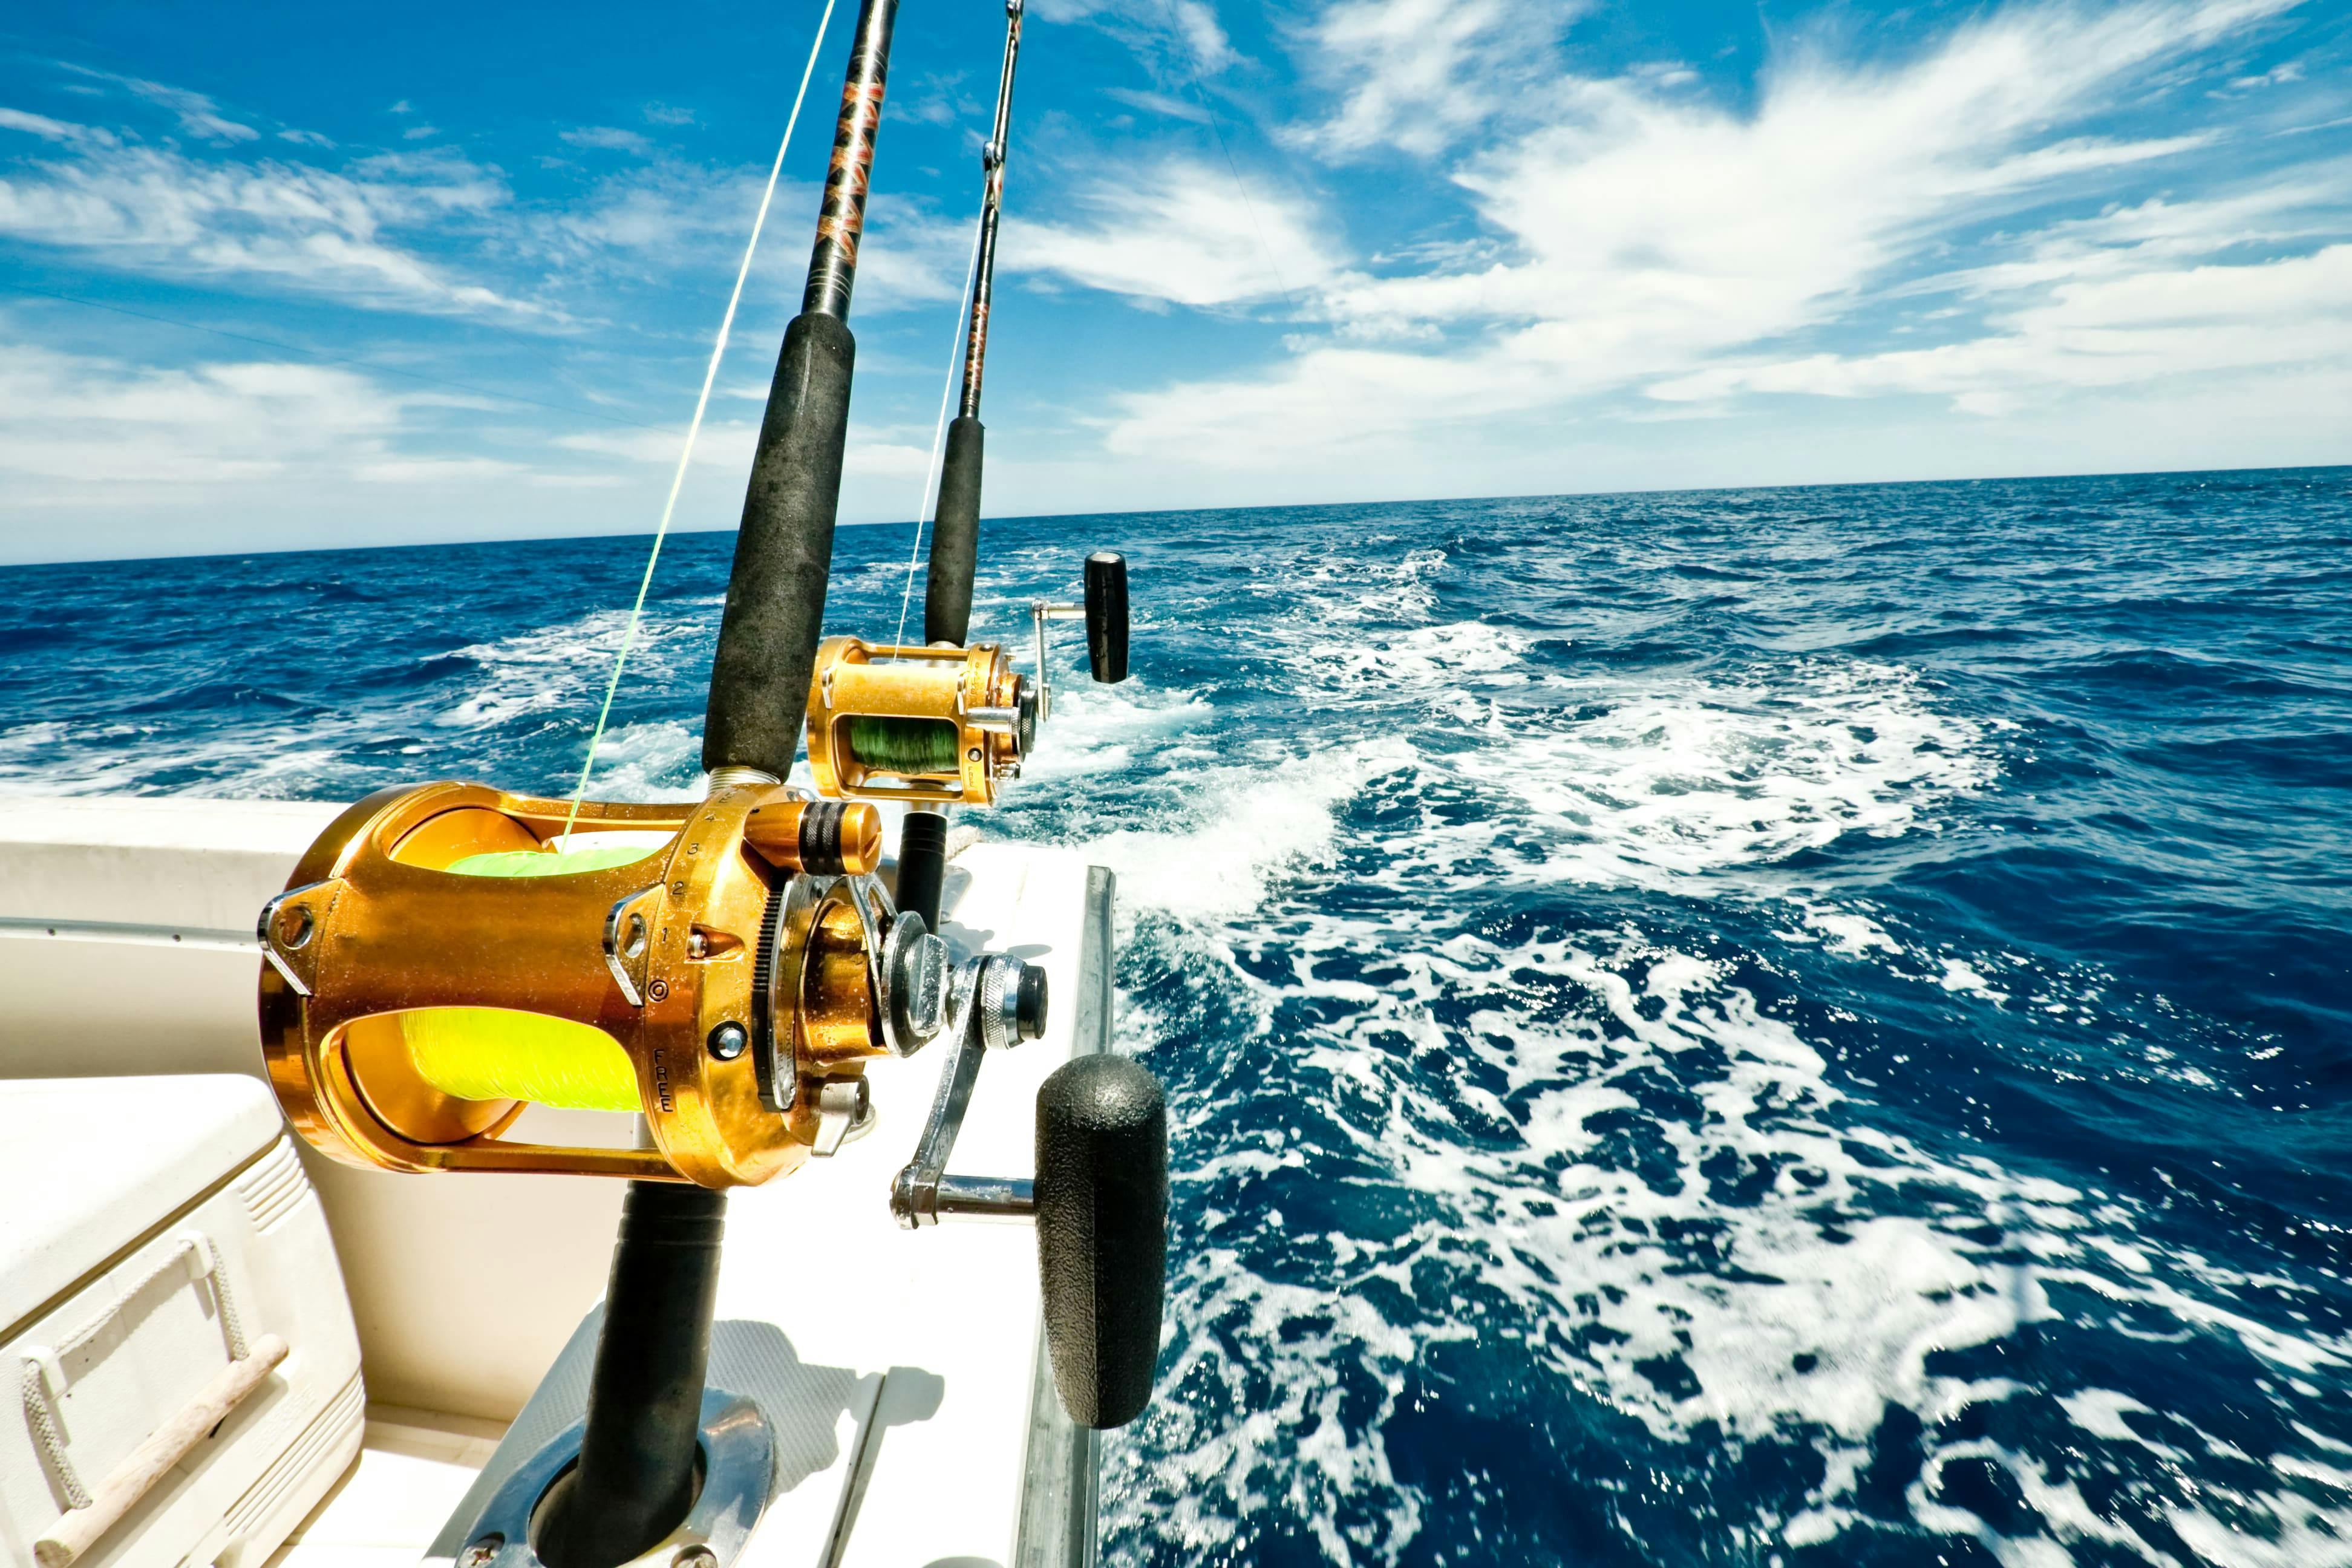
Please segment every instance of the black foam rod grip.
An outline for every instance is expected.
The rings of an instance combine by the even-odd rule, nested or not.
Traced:
[[[1087,625],[1091,673],[1096,682],[1115,683],[1124,679],[1128,674],[1129,612],[1127,564],[1122,554],[1099,551],[1087,557],[1085,566]]]
[[[977,417],[958,417],[948,430],[927,579],[925,642],[947,642],[961,646],[967,641],[976,566],[985,430]]]
[[[847,327],[832,316],[803,313],[787,327],[752,464],[711,673],[703,751],[704,769],[746,764],[782,778],[789,774],[800,741],[826,600],[854,370],[855,341]]]
[[[1149,1401],[1159,1349],[1166,1252],[1167,1121],[1164,1094],[1155,1076],[1127,1058],[1091,1054],[1073,1059],[1053,1073],[1038,1090],[1034,1195],[1045,1321],[1056,1388],[1072,1420],[1097,1430],[1121,1426],[1139,1414]]]

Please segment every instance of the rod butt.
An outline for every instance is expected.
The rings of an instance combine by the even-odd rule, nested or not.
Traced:
[[[693,1502],[698,1480],[700,1415],[721,1254],[726,1194],[673,1183],[631,1182],[625,1199],[592,1377],[579,1464],[548,1505],[539,1554],[553,1568],[614,1568],[662,1540],[684,1520]]]

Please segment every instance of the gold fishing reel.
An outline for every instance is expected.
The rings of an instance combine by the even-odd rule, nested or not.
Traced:
[[[946,949],[916,915],[897,913],[873,873],[882,858],[880,814],[865,804],[810,800],[776,784],[720,787],[696,805],[582,804],[567,836],[568,804],[446,782],[383,791],[347,809],[313,845],[260,917],[262,1035],[270,1079],[292,1122],[315,1147],[348,1163],[390,1169],[556,1172],[677,1179],[716,1187],[762,1183],[834,1150],[869,1123],[864,1063],[919,1048],[942,1026],[948,982]],[[521,1142],[508,1135],[529,1105],[642,1113],[650,1149]]]
[[[875,645],[846,636],[826,638],[818,647],[807,710],[807,753],[817,791],[825,796],[993,805],[1001,780],[1018,775],[1023,758],[1034,744],[1039,705],[1030,683],[1013,670],[1003,649],[988,644],[961,647]]]
[[[1085,563],[1086,596],[1084,604],[1032,603],[1035,672],[1016,674],[1003,646],[919,646],[873,645],[846,635],[823,640],[816,654],[806,712],[807,752],[816,790],[829,798],[993,805],[1003,780],[1019,777],[1024,761],[1034,749],[1039,723],[1052,712],[1053,687],[1048,667],[1047,625],[1055,620],[1085,619],[1091,674],[1098,683],[1117,683],[1127,676],[1129,620],[1126,561],[1116,552],[1097,552]]]

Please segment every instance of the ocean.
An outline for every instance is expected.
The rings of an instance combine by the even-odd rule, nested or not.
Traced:
[[[1029,597],[1074,595],[1087,550],[1123,549],[1134,573],[1134,679],[1066,687],[1034,762],[985,831],[1081,847],[1119,877],[1118,1040],[1171,1087],[1174,1187],[1168,1329],[1155,1405],[1106,1447],[1104,1563],[1111,1564],[2352,1564],[2352,468],[1073,517],[988,524],[973,635],[1024,636]],[[0,789],[346,799],[397,781],[459,775],[568,794],[646,544],[610,539],[21,568],[0,573]],[[730,537],[670,542],[597,784],[625,797],[689,795]],[[906,586],[907,528],[843,530],[830,618],[838,629],[891,637]]]

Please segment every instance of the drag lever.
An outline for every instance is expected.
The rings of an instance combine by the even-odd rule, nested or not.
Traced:
[[[898,1173],[892,1188],[891,1209],[902,1227],[910,1229],[936,1224],[942,1218],[1027,1219],[1033,1215],[1033,1184],[1027,1179],[951,1176],[944,1172],[965,1116],[985,1052],[1008,1047],[1044,1033],[1047,998],[1045,971],[1009,954],[985,954],[967,962],[955,975],[953,1010],[945,1030],[950,1050],[915,1159]]]

